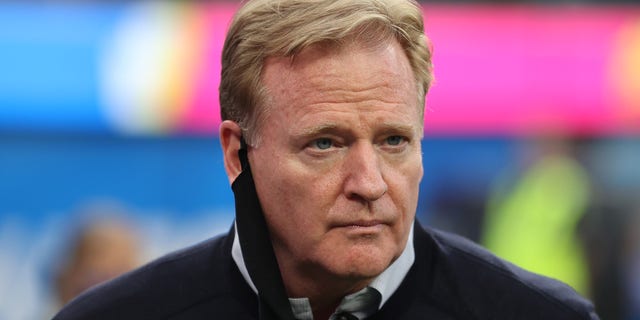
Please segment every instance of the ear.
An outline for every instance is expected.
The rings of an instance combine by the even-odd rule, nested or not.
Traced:
[[[241,144],[242,131],[237,123],[229,120],[225,120],[220,125],[219,130],[219,134],[223,155],[225,168],[230,184],[234,181],[242,171],[241,163],[238,154]]]

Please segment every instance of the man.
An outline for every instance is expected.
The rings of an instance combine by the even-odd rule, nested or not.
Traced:
[[[453,235],[422,228],[415,219],[419,185],[423,173],[421,153],[424,102],[432,77],[431,63],[419,5],[409,0],[257,0],[247,2],[237,13],[228,32],[223,54],[220,94],[223,122],[219,128],[225,167],[236,198],[236,224],[228,234],[168,256],[82,295],[59,313],[58,319],[483,319],[597,319],[591,304],[561,283],[526,272],[495,257],[479,247]]]

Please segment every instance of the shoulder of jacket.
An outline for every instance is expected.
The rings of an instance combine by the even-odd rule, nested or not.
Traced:
[[[226,247],[227,235],[222,235],[183,249],[167,254],[123,275],[94,287],[81,294],[64,307],[53,319],[105,319],[128,318],[137,318],[141,319],[158,318],[153,315],[167,315],[218,295],[224,295],[228,288],[217,280],[215,275],[224,274],[229,264],[230,254],[223,254]]]
[[[433,239],[435,246],[436,271],[442,286],[452,286],[456,295],[466,304],[470,312],[482,318],[523,318],[536,319],[540,318],[551,319],[597,319],[592,304],[569,286],[557,280],[530,272],[496,256],[481,246],[463,237],[446,232],[430,229],[425,230]]]

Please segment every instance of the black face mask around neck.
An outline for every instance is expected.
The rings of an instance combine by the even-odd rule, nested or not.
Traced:
[[[241,138],[241,147],[238,153],[243,170],[232,184],[232,189],[234,193],[236,212],[236,224],[243,256],[244,261],[250,276],[258,291],[260,320],[295,320],[286,293],[271,241],[266,221],[258,198],[247,155],[248,147],[243,138]]]

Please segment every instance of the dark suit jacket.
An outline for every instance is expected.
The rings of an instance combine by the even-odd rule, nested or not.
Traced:
[[[430,229],[424,229],[416,222],[414,238],[416,261],[399,288],[372,319],[598,319],[591,304],[566,285],[554,280],[530,273],[498,258],[472,242],[451,234]],[[258,299],[240,274],[231,256],[231,250],[234,234],[230,232],[183,250],[167,255],[125,275],[89,290],[64,307],[54,319],[64,320],[79,319],[258,319]]]

